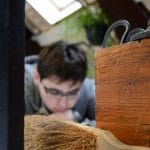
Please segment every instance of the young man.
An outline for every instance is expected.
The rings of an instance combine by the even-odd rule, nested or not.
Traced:
[[[40,52],[39,56],[28,56],[25,60],[25,106],[26,114],[35,114],[35,113],[39,114],[48,115],[52,118],[62,120],[67,120],[71,121],[84,122],[85,120],[92,121],[95,119],[95,109],[94,84],[94,80],[86,78],[87,66],[87,59],[84,51],[79,48],[77,44],[68,44],[62,41],[60,41],[53,44],[49,47],[44,49]]]

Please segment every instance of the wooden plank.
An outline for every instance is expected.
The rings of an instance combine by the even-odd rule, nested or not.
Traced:
[[[127,144],[136,145],[150,146],[150,93],[150,39],[145,39],[140,42],[131,42],[107,48],[101,50],[96,52],[96,117],[97,127],[100,128],[112,131],[113,134],[123,142]]]

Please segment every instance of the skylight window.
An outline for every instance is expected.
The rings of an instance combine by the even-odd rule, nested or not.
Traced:
[[[56,23],[66,17],[73,13],[82,7],[81,3],[77,2],[79,1],[73,0],[37,0],[39,1],[35,0],[25,0],[44,18],[49,24],[51,24],[52,25]]]

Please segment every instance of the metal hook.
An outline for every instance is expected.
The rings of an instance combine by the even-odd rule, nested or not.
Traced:
[[[150,18],[148,21],[148,26],[146,30],[145,30],[142,28],[136,28],[130,31],[130,25],[128,21],[126,20],[120,20],[113,23],[108,29],[105,34],[103,42],[103,48],[107,47],[108,38],[112,30],[116,29],[116,28],[121,26],[125,27],[125,30],[121,38],[120,43],[121,44],[126,42],[140,40],[145,38],[149,38],[150,36]]]
[[[102,43],[103,48],[107,47],[108,38],[112,30],[116,29],[116,28],[121,26],[125,27],[125,30],[121,38],[120,44],[124,43],[127,39],[126,38],[128,34],[130,29],[130,25],[128,21],[126,20],[119,20],[115,22],[107,29],[109,30],[106,31],[103,41],[103,45]]]
[[[131,31],[129,37],[130,35],[130,41],[134,41],[139,40],[146,38],[150,38],[150,18],[148,21],[147,27],[148,26],[146,30],[142,29],[143,28],[138,28],[134,29]]]

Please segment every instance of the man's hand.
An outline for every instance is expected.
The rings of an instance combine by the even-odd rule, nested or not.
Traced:
[[[60,112],[54,113],[48,116],[51,118],[56,120],[69,121],[74,121],[74,116],[72,110],[68,110],[64,112]]]

